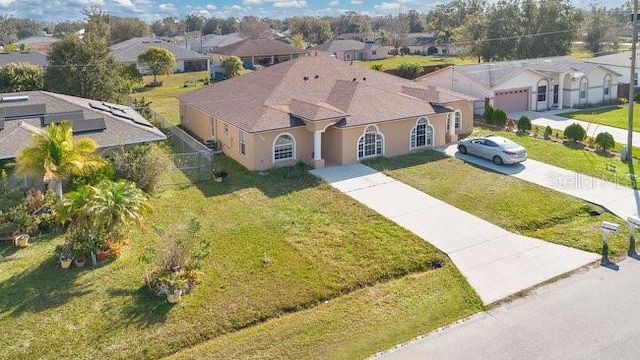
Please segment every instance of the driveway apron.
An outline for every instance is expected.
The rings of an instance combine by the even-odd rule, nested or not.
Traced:
[[[485,305],[501,300],[519,292],[588,264],[598,259],[598,255],[583,251],[512,233],[424,193],[360,163],[351,165],[328,167],[311,171],[311,173],[321,178],[344,193],[429,242],[448,255],[480,297]]]

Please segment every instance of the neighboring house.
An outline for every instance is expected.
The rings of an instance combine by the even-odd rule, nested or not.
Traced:
[[[99,101],[42,91],[32,91],[28,92],[6,93],[0,94],[0,160],[15,158],[20,150],[32,144],[32,134],[40,132],[50,123],[58,123],[65,120],[71,121],[74,137],[90,137],[96,141],[101,152],[117,146],[164,140],[166,136],[130,107],[106,103]]]
[[[407,34],[405,39],[402,42],[404,47],[409,48],[411,55],[417,52],[421,53],[428,52],[431,54],[436,54],[439,52],[435,44],[437,35],[438,34],[430,32],[428,33],[411,33]]]
[[[484,103],[476,104],[476,113],[481,114],[486,103],[507,111],[540,110],[570,108],[577,105],[596,104],[617,98],[617,85],[620,74],[604,66],[586,62],[567,56],[484,63],[468,65],[450,66],[425,75],[415,80],[421,83],[444,87],[484,100]]]
[[[207,55],[188,50],[183,47],[158,39],[151,37],[139,37],[127,40],[111,46],[110,48],[116,60],[121,63],[132,64],[143,74],[149,73],[147,68],[138,62],[138,56],[152,46],[165,48],[174,54],[176,60],[176,64],[173,70],[175,72],[209,71],[209,60]]]
[[[457,133],[470,133],[473,129],[473,98],[447,90],[425,85],[339,60],[322,57],[302,57],[179,95],[181,124],[202,140],[215,142],[218,148],[250,170],[264,170],[303,162],[317,168],[327,165],[341,165],[353,163],[374,156],[394,156],[418,150],[441,146],[457,141]]]
[[[37,66],[44,67],[48,66],[47,54],[37,51],[29,51],[27,52],[14,52],[8,53],[0,52],[0,68],[4,67],[11,63],[26,63]]]
[[[238,33],[231,33],[224,35],[209,34],[205,35],[195,34],[187,36],[186,39],[178,43],[178,45],[203,54],[214,52],[215,49],[236,43],[247,38],[247,37]]]
[[[364,42],[353,40],[334,40],[308,49],[312,55],[319,56],[332,56],[337,59],[346,61],[361,60],[370,60],[383,59],[389,57],[389,52],[392,47],[379,45],[372,42]]]
[[[285,43],[280,41],[268,39],[246,39],[235,43],[215,49],[214,53],[218,55],[237,56],[242,60],[246,67],[250,67],[254,65],[259,65],[268,66],[306,55],[307,51]]]
[[[58,41],[59,38],[49,35],[40,35],[36,36],[32,36],[20,40],[15,44],[19,45],[23,44],[27,45],[31,49],[39,51],[46,53],[50,52],[52,44]]]
[[[602,65],[612,70],[617,72],[621,75],[619,81],[621,83],[630,84],[631,56],[631,52],[629,51],[617,53],[586,59],[583,61],[587,62]],[[638,87],[638,71],[636,71],[633,80],[633,85]],[[636,64],[640,67],[640,57],[636,56]]]

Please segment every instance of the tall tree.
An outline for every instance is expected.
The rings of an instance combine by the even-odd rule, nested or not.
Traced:
[[[361,34],[369,32],[372,30],[371,20],[367,15],[361,14],[355,11],[348,11],[342,15],[338,18],[334,29],[332,29],[334,33],[340,34],[349,33]]]
[[[126,17],[110,17],[110,45],[128,40],[132,38],[149,36],[151,32],[150,27],[144,22],[138,18]]]
[[[224,67],[226,75],[229,79],[233,77],[238,76],[243,68],[243,64],[242,60],[238,57],[234,56],[226,56],[222,61],[222,66]]]
[[[44,73],[43,68],[26,63],[19,63],[17,64],[11,63],[0,69],[0,92],[10,92],[25,91],[42,90],[44,85]]]
[[[615,32],[615,20],[607,11],[605,7],[598,7],[594,4],[591,8],[588,14],[588,24],[586,33],[585,44],[587,50],[594,54],[600,53],[603,49],[606,43],[611,42],[617,35]]]
[[[454,32],[452,28],[447,26],[447,27],[442,28],[438,33],[436,39],[436,44],[437,44],[441,45],[443,49],[443,53],[447,54],[448,55],[450,50],[450,46],[452,42],[454,34]]]
[[[409,33],[420,33],[425,32],[426,28],[423,15],[412,9],[408,11],[407,15],[408,17],[409,29]]]
[[[72,175],[78,175],[105,163],[93,155],[97,147],[93,139],[87,138],[73,139],[71,124],[67,121],[59,124],[51,124],[41,133],[33,134],[33,146],[21,150],[16,158],[18,174],[29,176],[42,176],[43,180],[49,183],[54,190],[58,198],[62,198],[62,181]]]
[[[162,47],[151,46],[145,51],[138,55],[138,61],[152,73],[154,77],[153,83],[157,85],[157,75],[167,75],[172,72],[176,62],[176,60],[172,52]]]
[[[516,58],[516,53],[522,29],[521,24],[521,12],[517,2],[513,1],[500,0],[498,3],[491,7],[487,17],[487,39],[483,42],[482,51],[482,56],[484,61],[503,60],[507,60]]]
[[[303,35],[300,33],[294,33],[292,37],[293,45],[298,48],[303,49],[304,49],[305,40]]]
[[[73,34],[86,27],[85,21],[73,21],[65,20],[67,21],[56,23],[53,29],[53,34],[58,37],[63,37],[69,34]]]
[[[393,18],[393,22],[391,36],[391,44],[395,50],[395,55],[400,54],[400,49],[405,45],[407,37],[409,30],[409,20],[406,14],[400,12]]]
[[[185,31],[189,32],[194,31],[201,31],[205,22],[205,18],[202,16],[194,14],[190,14],[184,19],[185,29]]]
[[[486,18],[484,13],[476,13],[468,18],[466,22],[459,28],[454,31],[454,36],[459,44],[464,54],[468,56],[476,57],[479,64],[482,58],[483,42],[482,42],[486,37]]]
[[[244,16],[239,25],[238,32],[246,36],[254,39],[267,37],[270,35],[269,30],[271,29],[271,25],[269,22],[254,16]]]

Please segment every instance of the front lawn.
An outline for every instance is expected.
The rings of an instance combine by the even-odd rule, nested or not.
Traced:
[[[624,129],[628,129],[628,106],[614,106],[602,108],[582,110],[558,114],[560,116],[584,121],[592,123],[610,126]],[[636,104],[634,107],[634,118],[633,131],[640,131],[640,105]],[[592,129],[588,132],[591,133]]]
[[[265,175],[247,171],[223,156],[216,156],[216,164],[230,173],[222,183],[207,181],[197,185],[167,188],[151,200],[155,211],[145,219],[145,226],[133,232],[131,244],[116,261],[94,268],[73,269],[65,274],[57,270],[52,248],[63,241],[61,237],[37,239],[28,249],[0,248],[0,327],[6,330],[0,340],[0,358],[160,358],[211,340],[220,345],[220,350],[204,346],[207,357],[235,357],[232,349],[244,348],[248,338],[252,347],[243,350],[246,357],[303,357],[307,354],[328,355],[363,357],[480,310],[482,306],[479,299],[446,257],[431,245],[311,176],[304,166],[275,170]],[[144,271],[153,265],[140,261],[153,237],[152,223],[168,229],[183,224],[192,216],[197,216],[202,223],[203,235],[212,241],[211,254],[203,266],[203,281],[177,305],[171,307],[164,298],[151,295],[141,282]]]
[[[602,245],[600,225],[603,220],[622,223],[621,219],[609,214],[590,216],[588,212],[594,206],[584,201],[510,176],[486,170],[434,151],[424,151],[392,158],[376,158],[365,161],[366,164],[426,193],[510,231],[593,252],[600,252]],[[611,253],[615,255],[623,253],[627,248],[626,233],[621,232],[612,236],[610,246]]]
[[[530,158],[545,163],[626,186],[633,186],[628,174],[635,171],[629,168],[628,164],[621,161],[619,156],[607,155],[598,154],[592,151],[577,148],[554,141],[537,138],[527,135],[521,135],[510,131],[493,129],[484,127],[476,127],[473,132],[472,136],[482,136],[490,134],[496,134],[510,139],[525,147]],[[640,149],[634,148],[635,156],[640,156]],[[554,134],[559,131],[554,130]],[[544,128],[539,129],[543,132]]]

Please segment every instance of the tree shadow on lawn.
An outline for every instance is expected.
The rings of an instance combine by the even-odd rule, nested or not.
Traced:
[[[51,256],[37,266],[22,273],[14,275],[0,283],[0,313],[9,313],[13,316],[19,316],[24,313],[36,313],[63,305],[73,298],[90,293],[84,285],[76,284],[77,275],[84,269],[71,269],[65,272],[58,270],[57,259]]]
[[[265,195],[270,198],[274,198],[317,186],[321,184],[322,180],[314,176],[309,173],[310,168],[301,162],[293,166],[273,169],[264,172],[250,171],[235,161],[223,155],[217,155],[214,158],[214,166],[216,170],[223,170],[229,174],[220,182],[216,182],[212,179],[199,182],[195,184],[202,193],[207,197],[229,194],[248,188],[257,188]]]
[[[128,305],[123,307],[120,311],[123,317],[130,323],[145,326],[150,326],[159,323],[165,323],[168,314],[174,306],[167,301],[165,297],[156,296],[144,285],[133,291],[126,289],[115,289],[107,291],[111,297],[123,296],[128,297],[132,300]],[[115,321],[113,327],[120,327]]]

